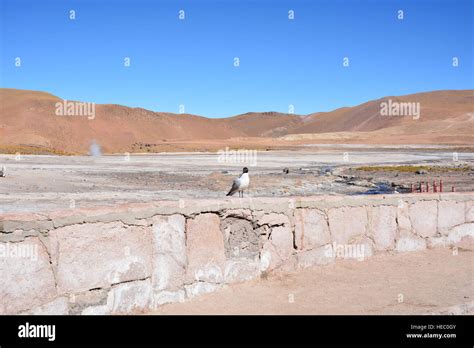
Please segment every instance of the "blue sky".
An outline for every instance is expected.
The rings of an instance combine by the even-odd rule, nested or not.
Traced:
[[[444,89],[473,89],[473,1],[453,0],[415,0],[411,1],[357,0],[336,1],[302,0],[227,0],[164,0],[79,1],[59,0],[0,0],[1,52],[0,87],[47,91],[65,99],[118,104],[160,111],[178,112],[180,103],[185,106],[185,112],[212,117],[225,117],[250,111],[272,111],[287,112],[290,104],[294,105],[295,113],[304,114],[358,104],[384,96]],[[76,10],[76,20],[69,20],[69,10]],[[459,57],[459,67],[452,67],[452,57]],[[404,10],[404,20],[397,19],[397,10]],[[185,20],[178,20],[179,10],[185,10]],[[295,20],[288,20],[288,10],[294,10]],[[21,68],[15,67],[15,57],[21,57]],[[125,56],[130,58],[131,67],[124,67]],[[343,67],[343,57],[349,57],[349,67]],[[234,57],[240,58],[240,67],[234,67]]]

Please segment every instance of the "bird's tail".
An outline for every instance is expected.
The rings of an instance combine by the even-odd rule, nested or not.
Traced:
[[[226,196],[231,196],[237,191],[235,190],[230,190],[227,194]]]

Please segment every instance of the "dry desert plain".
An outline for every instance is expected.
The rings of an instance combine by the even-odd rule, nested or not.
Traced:
[[[176,153],[91,156],[13,155],[0,155],[0,165],[7,166],[7,176],[0,179],[0,212],[30,211],[35,212],[69,208],[72,203],[74,207],[87,207],[122,203],[199,198],[215,198],[224,197],[231,185],[233,178],[240,174],[243,166],[248,166],[252,184],[245,196],[252,197],[308,196],[323,194],[348,194],[401,193],[407,192],[420,181],[429,182],[431,191],[433,181],[443,180],[444,191],[450,191],[453,185],[457,191],[474,191],[474,152],[472,148],[447,146],[422,146],[324,145],[320,146],[304,146],[292,151],[264,151],[252,152],[240,157],[223,157],[216,153]],[[284,173],[286,167],[289,173]]]

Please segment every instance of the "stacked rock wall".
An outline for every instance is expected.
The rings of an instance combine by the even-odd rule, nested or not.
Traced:
[[[0,314],[110,314],[146,312],[166,303],[184,300],[200,294],[214,291],[227,284],[245,281],[274,272],[291,272],[306,267],[328,264],[342,258],[364,259],[378,253],[406,252],[441,247],[472,248],[474,236],[474,195],[463,193],[419,194],[379,196],[323,196],[292,198],[255,198],[212,200],[182,200],[89,209],[75,209],[45,213],[0,214]]]

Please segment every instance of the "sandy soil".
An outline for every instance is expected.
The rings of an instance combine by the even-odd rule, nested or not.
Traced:
[[[467,314],[465,309],[470,307],[470,314],[474,313],[474,252],[460,250],[456,256],[449,249],[441,249],[392,255],[377,255],[366,261],[342,260],[330,265],[310,268],[295,273],[276,276],[228,286],[216,292],[200,296],[182,303],[175,303],[162,306],[154,314],[401,314],[458,313]]]
[[[0,155],[0,166],[7,166],[7,176],[0,179],[0,212],[13,211],[43,211],[57,209],[69,209],[72,200],[77,208],[109,204],[195,198],[213,198],[224,197],[231,185],[233,178],[240,174],[243,166],[250,167],[251,185],[248,195],[252,197],[293,196],[306,196],[324,194],[351,194],[405,192],[413,183],[443,179],[445,190],[449,190],[454,184],[458,191],[474,191],[474,152],[463,152],[458,154],[458,161],[454,162],[452,148],[376,148],[356,146],[322,147],[303,148],[299,151],[268,151],[252,153],[241,161],[226,160],[222,161],[217,153],[195,153],[144,155],[133,155],[129,157],[122,155],[96,157],[80,156],[21,156],[21,160],[15,160],[15,155]],[[359,166],[411,164],[454,166],[464,165],[470,167],[469,171],[440,173],[435,172],[422,175],[407,173],[362,172],[356,170]],[[288,174],[283,173],[284,168],[290,169]]]

